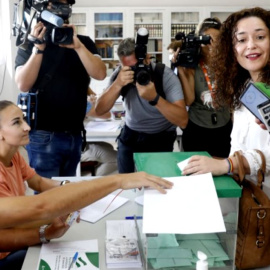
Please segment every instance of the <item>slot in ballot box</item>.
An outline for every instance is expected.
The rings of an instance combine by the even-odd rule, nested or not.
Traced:
[[[238,209],[239,199],[242,193],[241,187],[228,175],[213,177],[215,186],[219,201],[223,219],[225,224],[226,232],[218,233],[188,234],[144,234],[140,231],[141,242],[144,255],[145,269],[164,269],[168,270],[191,269],[196,269],[197,251],[199,250],[205,253],[208,258],[209,269],[235,269],[234,261],[236,245],[237,231]],[[161,153],[134,153],[134,160],[137,171],[144,171],[148,173],[162,177],[172,177],[181,176],[181,171],[176,164],[194,155],[202,155],[211,156],[206,152],[163,152]],[[177,206],[175,210],[177,214]]]

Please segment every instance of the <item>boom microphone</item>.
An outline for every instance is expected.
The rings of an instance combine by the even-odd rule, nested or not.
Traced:
[[[58,27],[62,27],[62,26],[64,22],[64,20],[60,17],[47,10],[45,10],[41,12],[41,19],[42,19]]]

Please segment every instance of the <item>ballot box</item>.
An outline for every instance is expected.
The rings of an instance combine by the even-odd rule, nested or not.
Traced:
[[[141,251],[144,263],[144,269],[161,269],[165,270],[192,269],[196,269],[197,255],[198,250],[206,254],[209,269],[235,269],[234,261],[236,246],[238,211],[238,206],[242,191],[241,187],[228,175],[213,177],[211,176],[211,180],[217,195],[216,200],[220,206],[219,211],[222,222],[225,229],[221,232],[196,233],[186,234],[176,233],[172,232],[168,233],[160,233],[152,232],[144,233],[142,228],[138,231],[141,247]],[[162,177],[181,177],[181,170],[177,164],[182,161],[194,155],[204,155],[209,156],[208,152],[163,152],[161,153],[134,153],[134,160],[137,171],[144,171],[148,173]],[[174,211],[177,216],[177,206],[173,209],[168,209],[168,211]],[[171,220],[165,220],[169,224]]]

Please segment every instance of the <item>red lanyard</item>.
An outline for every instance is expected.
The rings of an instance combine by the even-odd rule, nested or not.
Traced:
[[[200,66],[204,74],[204,76],[206,80],[208,87],[209,90],[212,96],[213,96],[215,92],[214,85],[212,85],[209,77],[207,71],[207,69],[203,61],[201,59],[200,63]]]

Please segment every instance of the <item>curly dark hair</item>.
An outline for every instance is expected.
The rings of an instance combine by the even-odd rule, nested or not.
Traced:
[[[246,87],[251,77],[248,71],[239,65],[236,58],[234,46],[236,41],[235,34],[239,20],[250,17],[258,17],[264,22],[270,31],[270,11],[257,7],[253,8],[245,9],[232,13],[223,23],[221,27],[219,36],[217,40],[215,49],[211,63],[211,69],[215,75],[217,90],[215,97],[219,106],[227,105],[232,109],[238,109],[241,105],[239,98]],[[270,60],[260,74],[260,81],[270,84]]]

